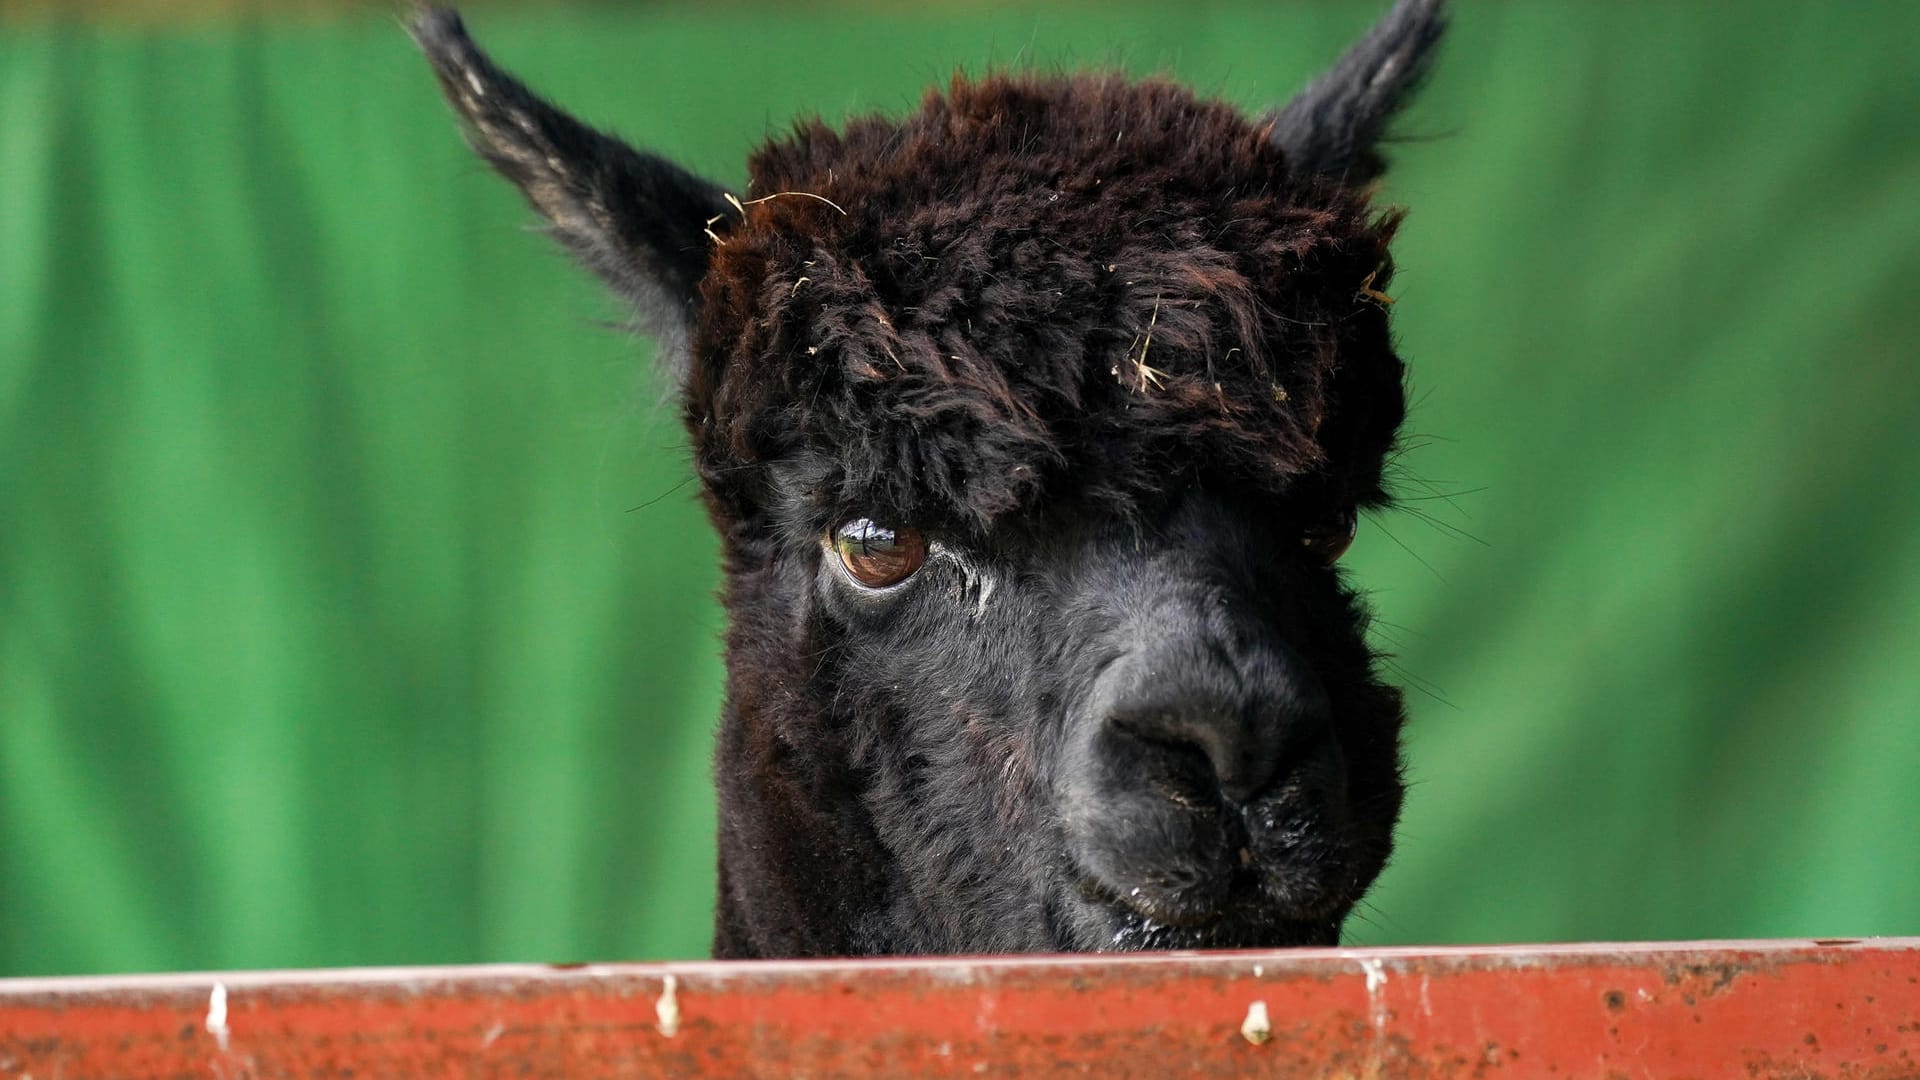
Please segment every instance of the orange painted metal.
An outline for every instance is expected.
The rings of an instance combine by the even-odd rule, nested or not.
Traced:
[[[1006,1075],[1368,1077],[1920,1077],[1920,938],[1417,950],[1391,949],[1016,958],[361,970],[0,981],[0,1076],[17,1077],[726,1076],[730,1077]]]

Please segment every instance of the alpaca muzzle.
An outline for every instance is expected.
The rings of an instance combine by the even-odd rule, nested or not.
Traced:
[[[1116,630],[1116,639],[1137,641],[1101,671],[1066,741],[1059,778],[1068,851],[1084,874],[1084,890],[1124,912],[1169,927],[1204,928],[1229,921],[1252,932],[1276,922],[1320,919],[1351,902],[1355,877],[1346,839],[1352,815],[1330,699],[1310,666],[1222,584],[1216,567],[1209,580],[1157,578],[1157,602],[1136,606]]]

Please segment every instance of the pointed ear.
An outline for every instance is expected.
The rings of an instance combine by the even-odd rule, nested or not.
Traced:
[[[1319,174],[1354,184],[1370,183],[1384,171],[1385,163],[1375,147],[1387,123],[1424,76],[1446,24],[1446,0],[1401,0],[1327,72],[1271,117],[1273,142],[1284,152],[1293,171]]]
[[[421,8],[411,21],[410,32],[432,65],[444,94],[463,120],[470,143],[497,171],[514,183],[549,223],[554,236],[637,307],[646,327],[678,365],[690,327],[698,285],[709,264],[709,220],[729,211],[723,189],[658,156],[644,153],[569,116],[538,97],[498,67],[469,39],[459,16],[449,9]]]

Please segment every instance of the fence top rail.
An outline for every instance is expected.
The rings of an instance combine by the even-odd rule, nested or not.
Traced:
[[[1369,961],[1427,971],[1581,965],[1595,961],[1638,960],[1649,964],[1711,955],[1767,960],[1835,961],[1837,952],[1920,952],[1920,937],[1867,937],[1796,939],[1716,939],[1692,941],[1574,943],[1255,950],[1182,950],[1139,953],[882,957],[737,961],[702,960],[584,963],[528,963],[206,971],[0,978],[0,1000],[44,994],[77,994],[203,987],[216,980],[231,988],[276,986],[371,987],[387,984],[600,980],[623,977],[658,980],[666,975],[713,981],[904,976],[937,979],[959,976],[1090,968],[1223,968],[1258,964],[1278,977],[1290,972],[1316,975]]]
[[[0,979],[0,1075],[120,1076],[615,1075],[761,1076],[1030,1075],[1080,1071],[1112,1076],[1235,1075],[1474,1076],[1581,1075],[1913,1077],[1920,1074],[1920,938],[1839,939],[856,960],[440,967]]]

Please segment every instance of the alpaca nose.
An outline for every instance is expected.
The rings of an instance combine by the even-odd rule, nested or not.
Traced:
[[[1319,683],[1296,658],[1276,646],[1233,651],[1211,642],[1187,642],[1132,659],[1108,700],[1104,722],[1111,752],[1137,757],[1144,782],[1177,800],[1218,795],[1233,803],[1245,805],[1275,784],[1301,750],[1329,728],[1329,705]]]
[[[1270,782],[1278,766],[1277,756],[1267,751],[1260,725],[1245,723],[1230,711],[1210,704],[1198,707],[1133,709],[1113,714],[1108,720],[1117,734],[1136,744],[1152,774],[1187,781],[1177,786],[1190,796],[1205,795],[1209,786],[1232,803],[1245,804]]]

